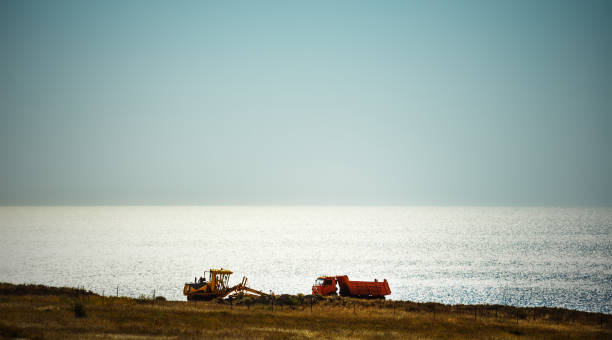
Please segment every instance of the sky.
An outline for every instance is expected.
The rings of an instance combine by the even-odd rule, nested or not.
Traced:
[[[612,205],[612,2],[606,1],[85,1],[0,1],[0,205],[280,204],[399,205]]]

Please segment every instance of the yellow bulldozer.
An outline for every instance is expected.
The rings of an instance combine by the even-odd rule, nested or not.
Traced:
[[[196,278],[193,283],[189,282],[185,283],[183,292],[189,301],[196,300],[212,300],[216,298],[224,298],[229,296],[238,295],[263,296],[269,296],[269,294],[247,287],[247,278],[243,277],[241,282],[231,287],[229,285],[229,276],[234,273],[229,270],[221,268],[222,269],[210,269],[208,272],[208,280],[206,280],[206,272],[204,272],[204,276],[199,279]]]

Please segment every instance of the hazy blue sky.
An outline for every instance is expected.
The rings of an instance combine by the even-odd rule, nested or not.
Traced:
[[[612,1],[192,1],[5,1],[0,1],[0,204],[381,204],[612,205]]]

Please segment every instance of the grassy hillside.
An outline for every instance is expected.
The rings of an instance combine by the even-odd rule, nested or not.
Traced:
[[[0,337],[10,338],[57,339],[121,338],[136,339],[152,338],[159,339],[194,339],[214,337],[224,339],[262,338],[297,339],[315,338],[448,339],[612,339],[612,328],[608,315],[549,308],[518,308],[503,306],[453,306],[437,304],[425,304],[401,301],[381,301],[340,298],[314,299],[311,307],[310,298],[301,296],[284,296],[271,300],[246,299],[218,302],[174,302],[144,298],[104,297],[78,289],[4,284],[0,284]]]

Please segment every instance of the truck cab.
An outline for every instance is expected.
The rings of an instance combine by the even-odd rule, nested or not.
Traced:
[[[392,294],[386,278],[381,282],[376,279],[373,281],[353,281],[349,279],[347,275],[340,275],[338,276],[321,276],[317,278],[312,288],[313,294],[325,296],[326,295],[337,295],[354,297],[361,298],[371,298],[384,299],[386,295]]]
[[[337,295],[337,279],[332,276],[322,276],[317,278],[312,287],[312,292],[313,294],[325,296],[326,295]]]

